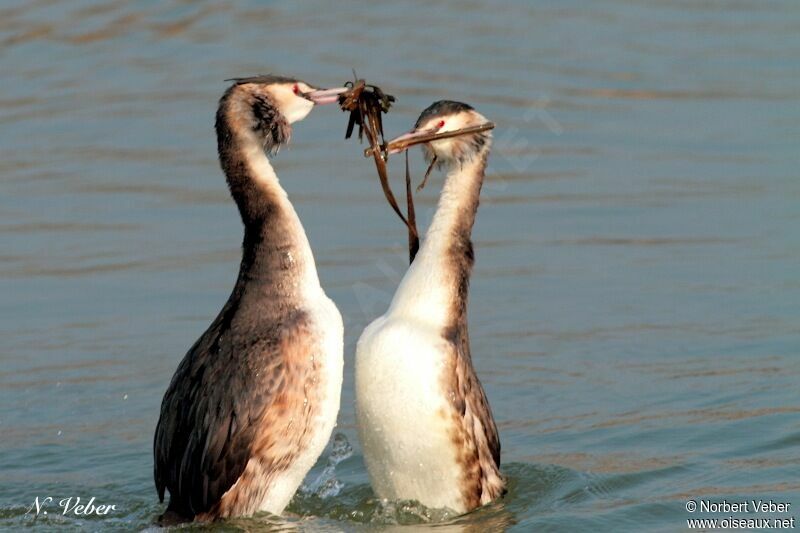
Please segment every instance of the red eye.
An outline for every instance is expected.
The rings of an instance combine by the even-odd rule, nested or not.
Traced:
[[[298,84],[294,84],[293,89],[293,91],[295,95],[299,95],[300,94],[300,90]]]
[[[446,121],[443,120],[439,121],[436,127],[436,129],[440,129],[445,126],[445,122]]]

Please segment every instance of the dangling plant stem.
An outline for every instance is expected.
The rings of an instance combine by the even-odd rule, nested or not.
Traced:
[[[409,264],[413,263],[415,257],[419,249],[419,236],[417,231],[415,211],[411,189],[411,178],[409,168],[409,158],[408,151],[405,151],[405,169],[406,191],[407,204],[408,222],[409,256]]]
[[[377,86],[366,84],[364,80],[357,79],[353,82],[347,82],[352,89],[340,97],[340,106],[345,111],[349,111],[350,115],[346,132],[346,138],[350,138],[353,132],[355,124],[359,126],[359,141],[365,135],[370,146],[369,150],[374,160],[383,192],[389,204],[408,229],[409,251],[410,261],[413,261],[419,246],[419,240],[413,203],[413,197],[410,192],[410,177],[407,170],[407,204],[408,216],[403,215],[389,184],[385,155],[386,145],[383,130],[381,113],[387,113],[395,98],[382,92]]]
[[[419,185],[416,190],[418,192],[422,190],[426,184],[431,173],[437,161],[437,157],[438,156],[434,155],[421,183]],[[406,149],[406,155],[408,152]]]

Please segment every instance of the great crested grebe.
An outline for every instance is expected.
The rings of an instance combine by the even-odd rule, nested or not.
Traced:
[[[379,497],[394,500],[414,499],[428,507],[449,508],[461,514],[500,497],[505,489],[505,481],[500,472],[500,441],[489,403],[472,365],[467,327],[468,286],[473,262],[472,232],[491,143],[491,133],[481,131],[422,144],[427,158],[447,170],[447,176],[433,220],[418,253],[401,282],[387,312],[367,327],[358,341],[355,363],[356,410],[359,434],[371,485]],[[389,143],[389,147],[401,140],[404,149],[435,133],[442,133],[489,123],[468,104],[440,100],[422,112],[413,130]]]
[[[343,326],[340,312],[321,288],[309,242],[299,219],[266,156],[289,141],[292,123],[304,119],[316,104],[333,103],[345,88],[319,91],[298,80],[275,76],[236,79],[220,100],[216,118],[219,160],[232,196],[238,206],[244,226],[243,252],[238,278],[229,299],[208,329],[192,346],[179,365],[164,396],[154,439],[154,476],[161,502],[167,489],[171,495],[164,521],[209,520],[266,511],[280,515],[328,442],[339,410],[343,362]]]

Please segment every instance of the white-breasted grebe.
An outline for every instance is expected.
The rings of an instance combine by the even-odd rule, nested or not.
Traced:
[[[359,434],[371,485],[379,497],[394,500],[416,500],[428,507],[448,508],[462,514],[497,498],[505,492],[505,481],[500,472],[500,441],[489,403],[472,365],[467,325],[468,286],[474,258],[471,236],[492,139],[488,130],[424,143],[426,157],[448,172],[433,220],[416,256],[401,282],[387,312],[367,327],[358,341],[355,363],[356,410]],[[433,134],[488,124],[488,120],[466,104],[442,100],[428,107],[419,117],[413,131],[390,142],[389,147],[402,140],[404,149]]]
[[[244,224],[243,254],[238,278],[229,299],[208,329],[194,344],[179,365],[164,396],[154,439],[154,476],[160,500],[168,489],[171,499],[162,521],[203,520],[249,515],[260,510],[280,515],[328,442],[338,414],[343,366],[343,326],[340,312],[321,288],[311,248],[300,220],[266,156],[289,141],[292,123],[304,119],[317,103],[334,103],[345,88],[319,91],[298,80],[275,76],[236,79],[220,100],[216,118],[219,160]]]

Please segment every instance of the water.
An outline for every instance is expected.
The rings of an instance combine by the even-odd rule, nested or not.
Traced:
[[[800,361],[800,150],[800,5],[791,0],[719,2],[621,0],[597,2],[435,3],[317,2],[6,2],[0,9],[0,338],[0,528],[145,530],[161,510],[152,481],[151,441],[162,395],[179,360],[226,300],[237,272],[241,226],[216,162],[213,116],[224,78],[268,72],[292,74],[322,86],[342,83],[354,69],[400,99],[385,123],[389,135],[407,130],[420,110],[443,96],[470,102],[499,126],[474,236],[477,258],[469,310],[475,363],[498,419],[510,492],[502,502],[455,520],[408,503],[376,503],[368,486],[353,418],[352,359],[354,343],[365,324],[384,310],[405,266],[404,232],[384,201],[373,170],[355,142],[342,140],[346,117],[333,108],[321,109],[295,128],[293,144],[275,163],[311,238],[323,284],[346,318],[346,378],[338,429],[356,449],[321,481],[331,493],[298,495],[286,521],[265,517],[229,522],[221,530],[285,528],[319,531],[387,529],[393,524],[446,520],[445,530],[685,530],[688,514],[685,501],[763,498],[794,503],[788,518],[800,508]],[[104,519],[25,514],[36,498],[94,497],[117,508]],[[442,177],[437,174],[419,198],[422,223],[428,221]],[[307,481],[311,487],[329,465],[327,451]],[[423,170],[418,151],[413,156],[416,180]],[[401,157],[390,166],[399,187]]]

